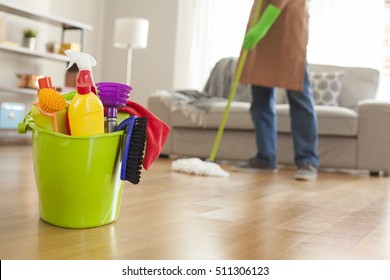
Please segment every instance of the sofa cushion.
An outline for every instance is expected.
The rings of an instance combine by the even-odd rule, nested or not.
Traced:
[[[372,99],[376,97],[377,90],[379,83],[379,70],[369,68],[349,67],[328,65],[310,64],[310,71],[315,72],[320,72],[325,71],[327,72],[334,71],[332,72],[341,71],[345,73],[340,78],[342,85],[342,90],[341,94],[339,98],[339,106],[357,110],[358,101],[365,99]]]
[[[230,107],[229,116],[225,128],[228,129],[253,130],[254,128],[252,120],[249,112],[250,108],[250,102],[232,102]],[[225,109],[227,102],[216,102],[210,109],[207,115],[206,122],[206,128],[218,128],[222,119]]]
[[[204,118],[199,116],[201,116],[202,115],[198,115],[196,121],[195,119],[190,116],[192,115],[187,114],[181,110],[176,110],[178,111],[172,111],[171,114],[171,126],[174,127],[182,127],[195,128],[199,128],[204,127]]]
[[[345,73],[341,71],[335,72],[310,72],[310,78],[312,86],[314,102],[317,105],[338,106],[338,100],[341,93],[342,84],[339,77]]]
[[[182,106],[180,110],[175,110],[171,112],[171,118],[172,126],[176,127],[199,128],[217,129],[219,126],[223,116],[225,109],[227,105],[227,101],[213,101],[211,106],[206,112],[189,105]],[[250,106],[250,102],[243,102],[235,101],[231,103],[228,120],[225,127],[227,129],[248,129],[252,130],[254,129],[249,111]]]
[[[379,78],[380,74],[378,70],[369,68],[359,67],[350,67],[319,64],[310,64],[310,72],[342,72],[344,73],[340,78],[342,86],[342,90],[338,100],[338,105],[344,107],[356,110],[358,101],[364,99],[373,99],[375,97],[379,83]],[[203,91],[208,97],[219,97],[228,98],[237,60],[237,58],[230,57],[221,59],[215,66],[209,78]],[[239,85],[235,97],[234,101],[251,101],[250,86],[248,85]],[[277,97],[277,104],[284,103],[286,100],[284,96],[279,94]]]
[[[317,105],[315,107],[317,113],[318,123],[318,127],[319,135],[348,136],[357,136],[358,118],[358,114],[353,110],[347,108],[331,106]],[[277,110],[277,124],[279,132],[291,133],[290,119],[289,110],[289,105],[285,104],[281,104],[276,106]]]
[[[226,101],[219,101],[213,103],[210,109],[206,112],[198,111],[196,118],[193,114],[188,114],[182,110],[172,111],[172,126],[178,127],[197,128],[201,127],[211,129],[217,129],[219,126],[223,116],[227,103]],[[228,129],[253,130],[254,129],[250,114],[249,112],[250,104],[249,102],[241,102],[235,101],[231,103],[229,115],[225,128]]]
[[[316,105],[316,113],[317,111],[319,135],[338,136],[344,136],[353,137],[357,135],[358,119],[358,114],[353,110],[343,107]],[[172,112],[172,125],[176,127],[198,128],[201,127],[209,129],[217,129],[219,126],[224,113],[227,102],[222,101],[220,102],[214,102],[209,111],[197,116],[198,121],[193,120],[190,115],[184,113],[180,110]],[[250,108],[250,103],[246,102],[232,102],[231,105],[228,119],[226,124],[225,129],[250,130],[254,129],[253,123],[249,112]],[[289,106],[288,104],[278,104],[276,107],[278,132],[287,133],[291,133]]]

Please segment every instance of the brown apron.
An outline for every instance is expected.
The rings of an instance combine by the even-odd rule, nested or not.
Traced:
[[[281,13],[279,17],[271,27],[266,35],[253,49],[249,51],[241,77],[240,82],[244,84],[249,84],[268,87],[276,87],[300,91],[303,89],[304,74],[306,62],[306,48],[308,41],[308,16],[306,0],[263,0],[262,12],[270,3],[281,9]],[[247,29],[251,26],[251,22],[258,0],[254,0],[254,2],[248,24]]]

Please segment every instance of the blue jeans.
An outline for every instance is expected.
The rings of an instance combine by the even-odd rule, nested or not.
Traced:
[[[287,90],[287,95],[290,106],[291,127],[295,157],[294,158],[295,164],[298,166],[306,162],[318,168],[319,162],[319,158],[317,152],[318,139],[317,116],[315,112],[308,67],[306,65],[303,91],[297,91]],[[257,153],[254,159],[273,168],[277,168],[277,133],[275,103],[275,88],[256,86],[252,85],[252,102],[250,110],[254,124],[257,149]]]

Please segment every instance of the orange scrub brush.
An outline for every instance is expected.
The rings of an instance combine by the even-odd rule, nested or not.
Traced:
[[[53,127],[54,131],[58,132],[57,112],[66,109],[67,103],[64,97],[52,87],[46,87],[44,88],[40,88],[38,92],[38,101],[33,104],[37,106],[40,113],[47,116],[52,118],[53,122]]]
[[[48,113],[55,113],[66,108],[67,103],[63,96],[54,89],[50,88],[44,88],[39,90],[38,95],[38,99],[40,107],[40,109]]]

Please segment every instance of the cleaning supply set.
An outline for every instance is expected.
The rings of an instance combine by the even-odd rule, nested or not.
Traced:
[[[68,228],[84,228],[100,226],[113,222],[118,219],[123,187],[126,180],[137,185],[140,181],[144,155],[148,157],[148,168],[155,158],[155,153],[145,152],[145,146],[155,147],[152,151],[161,151],[169,132],[169,128],[164,122],[159,123],[164,127],[164,135],[159,135],[162,129],[148,130],[149,115],[155,116],[139,104],[138,108],[144,109],[143,114],[134,115],[128,112],[117,112],[129,106],[129,95],[131,87],[123,84],[103,82],[94,84],[91,68],[96,62],[93,57],[85,53],[71,51],[67,52],[72,63],[78,64],[80,72],[77,78],[77,90],[62,95],[54,89],[50,76],[39,80],[38,100],[33,104],[32,108],[18,128],[19,133],[25,133],[31,129],[32,134],[34,169],[39,198],[40,218],[51,224]]]

